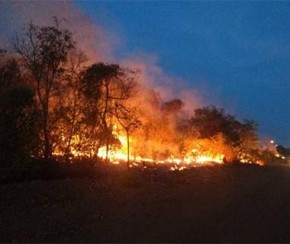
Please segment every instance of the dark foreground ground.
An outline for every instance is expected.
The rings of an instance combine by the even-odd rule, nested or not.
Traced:
[[[187,171],[161,173],[133,171],[129,172],[121,172],[117,170],[91,178],[55,180],[37,180],[25,183],[5,184],[0,185],[0,242],[290,242],[290,167],[227,166],[196,168]]]

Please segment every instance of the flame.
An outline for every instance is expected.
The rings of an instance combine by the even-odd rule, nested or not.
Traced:
[[[208,145],[204,142],[208,149],[206,150],[201,150],[199,144],[195,144],[195,147],[190,150],[181,158],[177,157],[174,155],[170,155],[167,157],[160,159],[147,156],[136,155],[136,151],[134,145],[138,144],[138,139],[133,137],[129,137],[130,151],[129,157],[130,161],[130,167],[137,167],[141,165],[146,168],[145,163],[156,164],[160,164],[167,165],[169,169],[173,171],[176,170],[180,171],[188,168],[208,165],[219,164],[224,164],[225,155],[224,153],[219,152],[219,148],[215,148],[213,153],[212,145]],[[108,153],[106,147],[107,146],[100,147],[97,153],[97,156],[102,159],[106,159],[108,156],[108,161],[115,165],[119,165],[123,162],[127,162],[128,158],[127,152],[128,148],[127,138],[125,135],[121,134],[116,125],[114,127],[113,133],[118,139],[121,145],[117,148],[109,148]],[[96,150],[87,151],[85,152],[72,147],[71,152],[74,157],[78,157],[83,156],[88,157],[96,154]],[[243,163],[262,165],[265,163],[259,160],[255,162],[249,160],[247,155],[243,154],[240,158],[240,162]],[[78,144],[80,139],[79,135],[72,138],[72,144]],[[53,155],[64,155],[61,152],[56,150]],[[65,137],[63,135],[61,140],[65,141]]]
[[[221,153],[211,154],[210,152],[204,153],[199,152],[198,149],[193,149],[182,158],[175,157],[173,154],[168,157],[163,159],[155,159],[148,157],[143,157],[134,153],[135,152],[134,148],[130,148],[130,153],[129,157],[131,162],[131,166],[138,166],[143,163],[149,163],[175,165],[170,168],[172,170],[182,170],[186,168],[193,167],[200,165],[206,165],[214,163],[217,164],[223,164],[224,159],[225,155]],[[115,164],[119,164],[122,162],[126,162],[128,157],[127,152],[127,140],[126,136],[122,135],[117,135],[116,132],[114,134],[117,136],[121,144],[121,147],[117,149],[113,149],[108,151],[108,158],[111,163]],[[106,146],[99,148],[98,155],[99,158],[106,159]],[[136,143],[135,138],[129,138],[131,145]]]

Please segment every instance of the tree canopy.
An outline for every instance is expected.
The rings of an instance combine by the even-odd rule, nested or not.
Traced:
[[[184,101],[179,98],[168,100],[162,99],[156,90],[142,86],[138,80],[140,71],[132,68],[124,67],[116,63],[92,62],[88,65],[86,55],[79,51],[72,32],[63,27],[63,23],[55,19],[53,25],[45,26],[39,26],[31,23],[27,26],[22,34],[17,36],[13,42],[15,51],[19,55],[11,58],[4,50],[0,50],[0,142],[3,149],[0,156],[4,161],[14,160],[23,156],[48,159],[54,157],[63,157],[67,160],[73,157],[99,157],[101,149],[105,148],[105,157],[107,161],[111,151],[126,144],[127,161],[129,167],[130,155],[132,160],[138,156],[155,160],[175,158],[183,159],[189,156],[193,156],[198,152],[225,155],[225,161],[244,160],[255,160],[259,155],[259,149],[257,133],[257,124],[252,121],[239,121],[235,116],[225,113],[224,109],[213,106],[198,108],[191,114],[186,114],[184,110]],[[122,136],[126,138],[126,142],[122,141]]]

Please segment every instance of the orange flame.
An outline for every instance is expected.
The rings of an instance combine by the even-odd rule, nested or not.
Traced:
[[[158,159],[147,156],[136,155],[134,146],[137,143],[135,137],[130,137],[130,153],[129,157],[131,162],[130,167],[138,166],[144,163],[164,164],[168,165],[170,170],[182,170],[188,168],[206,165],[219,164],[223,164],[224,162],[225,154],[221,153],[221,149],[219,153],[219,148],[215,148],[215,154],[210,149],[206,150],[200,150],[199,145],[196,145],[196,148],[193,148],[188,152],[181,158],[171,155],[162,159]],[[110,163],[118,165],[122,162],[126,162],[128,157],[127,152],[127,138],[125,135],[119,134],[121,132],[117,130],[113,132],[120,142],[121,146],[118,148],[110,149],[108,152],[108,160]],[[72,147],[71,152],[75,157],[84,156],[88,157],[93,154],[97,153],[93,150],[89,152],[84,152]],[[247,159],[245,154],[240,159],[240,163],[247,163],[251,164],[264,165],[262,161],[253,162]],[[106,147],[104,146],[98,149],[97,156],[102,159],[106,159]],[[72,139],[76,144],[80,137],[76,136]],[[63,155],[59,151],[55,150],[54,155]],[[209,149],[213,145],[208,145],[207,145]]]

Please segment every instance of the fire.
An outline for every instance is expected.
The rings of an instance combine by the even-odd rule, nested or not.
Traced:
[[[132,162],[137,166],[144,162],[147,163],[164,164],[175,165],[170,168],[172,170],[176,169],[181,170],[190,167],[194,167],[198,165],[206,165],[210,163],[221,164],[223,163],[224,157],[225,155],[221,153],[216,154],[212,154],[208,152],[204,153],[199,152],[198,149],[193,149],[182,158],[175,157],[173,154],[168,157],[163,159],[155,159],[148,157],[143,157],[139,155],[136,155],[134,148],[130,148],[130,153],[129,157]],[[109,150],[108,154],[108,158],[111,163],[116,164],[127,161],[128,156],[127,153],[128,148],[127,147],[127,140],[126,136],[122,135],[118,135],[114,132],[121,144],[120,148],[116,149]],[[98,158],[106,159],[106,147],[104,146],[99,149],[98,154]],[[136,143],[135,138],[130,138],[130,144]]]
[[[209,165],[220,164],[224,164],[225,154],[221,152],[222,150],[218,147],[213,150],[212,145],[208,144],[207,145],[207,141],[203,142],[203,147],[208,147],[208,150],[201,150],[200,144],[193,144],[193,148],[182,157],[178,157],[172,154],[167,157],[161,159],[159,158],[153,158],[149,156],[142,156],[137,154],[134,145],[140,144],[136,138],[132,136],[129,138],[130,144],[130,155],[129,153],[130,167],[135,167],[142,166],[146,168],[145,163],[160,165],[164,165],[168,166],[168,169],[173,171],[176,170],[180,171],[189,168],[202,166]],[[123,162],[127,162],[128,158],[127,151],[128,153],[128,147],[127,138],[117,126],[114,126],[114,130],[113,133],[120,143],[120,144],[117,148],[109,147],[108,153],[106,146],[103,146],[98,149],[97,154],[98,158],[105,160],[107,158],[109,163],[116,165],[118,165]],[[72,147],[71,152],[74,157],[89,157],[96,154],[96,150],[87,151],[85,152]],[[265,163],[259,160],[254,162],[247,159],[246,155],[242,155],[240,159],[240,163],[256,164],[261,166]],[[72,140],[76,145],[79,141],[79,136],[75,136]],[[56,150],[53,155],[63,156],[64,155]],[[65,139],[63,136],[63,142]],[[146,155],[146,152],[143,153]]]

